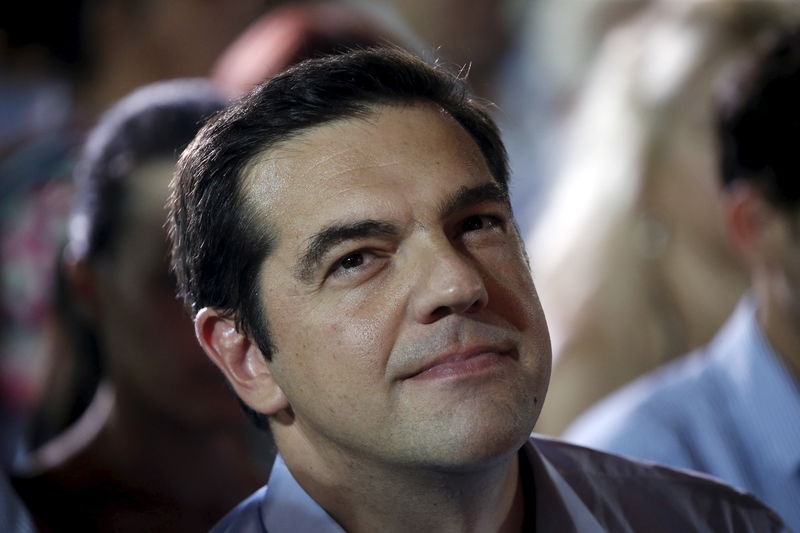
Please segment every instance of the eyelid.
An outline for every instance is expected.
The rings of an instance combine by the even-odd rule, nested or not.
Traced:
[[[505,221],[505,217],[499,214],[489,213],[482,213],[476,214],[467,218],[477,217],[487,219],[493,222],[493,223],[497,223],[501,224]]]
[[[363,249],[358,249],[347,252],[341,255],[334,255],[335,259],[328,266],[326,270],[325,277],[329,276],[340,269],[343,261],[347,258],[353,255],[360,254],[364,254],[368,251],[362,248]]]
[[[499,227],[504,230],[507,229],[512,216],[510,212],[506,207],[502,209],[498,206],[479,208],[469,211],[461,216],[455,226],[459,228],[468,221],[476,217],[486,220],[491,223],[492,227]]]
[[[336,276],[336,273],[340,271],[345,272],[348,270],[354,271],[352,275],[355,275],[355,271],[361,271],[368,268],[370,263],[381,258],[381,252],[373,247],[361,247],[342,254],[331,254],[336,257],[327,268],[323,277],[323,282],[329,278]],[[346,258],[355,254],[361,254],[365,256],[370,256],[372,259],[365,260],[364,264],[352,269],[342,269],[341,264]],[[349,274],[342,274],[343,277]]]

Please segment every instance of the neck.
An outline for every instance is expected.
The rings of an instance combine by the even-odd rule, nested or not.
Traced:
[[[299,485],[349,533],[373,531],[489,532],[519,532],[522,526],[524,506],[518,456],[514,454],[491,464],[457,471],[415,466],[382,464],[363,456],[355,457],[332,446],[320,451],[305,439],[292,439],[291,443],[278,441],[285,461]]]
[[[758,308],[758,322],[771,346],[778,356],[790,370],[796,380],[800,381],[800,311],[797,307],[797,303],[785,295],[792,293],[781,285],[783,280],[770,279],[754,284],[754,295]]]

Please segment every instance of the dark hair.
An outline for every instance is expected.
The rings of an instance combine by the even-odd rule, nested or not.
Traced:
[[[224,107],[224,102],[209,82],[197,79],[183,79],[155,83],[138,89],[120,101],[102,116],[99,122],[89,135],[74,173],[75,192],[69,231],[70,251],[74,256],[93,260],[113,249],[114,237],[120,223],[119,216],[128,177],[136,168],[149,160],[160,157],[177,157],[194,136],[208,117]]]
[[[758,51],[748,58],[722,88],[719,99],[718,132],[721,154],[721,175],[725,187],[740,180],[755,184],[769,202],[782,210],[795,210],[800,202],[800,154],[797,149],[800,136],[800,25],[772,34]]]
[[[239,102],[208,123],[182,155],[178,165],[171,198],[169,230],[172,241],[173,265],[178,281],[179,291],[192,315],[205,306],[215,307],[225,316],[233,318],[238,329],[250,334],[266,358],[271,358],[273,349],[260,300],[258,277],[259,267],[270,252],[272,240],[267,221],[258,220],[257,214],[247,207],[242,190],[243,174],[248,163],[260,154],[308,129],[344,118],[367,116],[375,106],[412,104],[426,102],[440,106],[470,134],[481,151],[494,178],[501,187],[507,190],[508,172],[506,154],[496,126],[483,106],[470,95],[462,79],[438,67],[434,67],[398,48],[374,48],[318,59],[309,60],[258,86]]]

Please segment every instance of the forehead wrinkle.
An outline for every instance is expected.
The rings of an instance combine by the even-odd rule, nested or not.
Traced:
[[[329,180],[366,170],[377,170],[390,167],[396,167],[401,164],[395,160],[390,162],[376,163],[367,165],[361,164],[357,164],[337,169],[332,169],[325,173],[324,177]],[[361,189],[372,187],[381,187],[380,181],[373,183],[366,183],[358,184],[339,190],[334,194],[337,196]]]
[[[310,131],[305,134],[263,152],[246,165],[242,172],[243,176],[242,182],[243,190],[246,196],[264,197],[268,192],[267,188],[273,188],[273,193],[278,191],[275,187],[285,188],[310,175],[316,174],[329,178],[335,178],[341,175],[363,170],[386,168],[399,165],[397,160],[370,163],[369,160],[374,158],[369,152],[365,152],[358,147],[348,146],[326,154],[324,149],[317,149],[323,154],[309,157],[309,150],[298,146],[312,141],[308,138],[314,131]],[[279,178],[282,173],[288,178],[284,184]],[[314,173],[320,167],[326,167],[322,173]]]
[[[294,132],[284,139],[279,141],[258,153],[244,166],[242,183],[245,196],[266,197],[268,184],[264,182],[262,191],[256,188],[259,181],[265,182],[278,180],[259,180],[266,172],[260,171],[258,167],[269,165],[272,176],[279,174],[278,167],[282,160],[294,163],[286,166],[285,171],[299,177],[305,177],[316,169],[337,159],[345,160],[361,156],[365,162],[374,157],[368,152],[364,152],[360,146],[347,146],[309,161],[308,153],[303,153],[303,147],[313,145],[315,136],[323,130],[357,127],[365,131],[376,124],[380,116],[385,112],[392,109],[413,108],[429,109],[442,116],[444,120],[456,126],[462,135],[466,135],[468,147],[461,145],[461,149],[466,148],[466,157],[462,161],[469,166],[485,167],[486,161],[472,138],[446,111],[439,106],[427,101],[414,102],[374,103],[352,115],[343,117]],[[326,173],[331,178],[358,170],[385,168],[398,165],[398,161],[386,161],[367,164],[353,162],[348,166]],[[304,160],[308,163],[306,167],[295,163]],[[342,137],[334,137],[334,141],[339,141]],[[354,153],[353,157],[347,157],[350,152]]]
[[[325,149],[339,140],[329,141],[323,146],[316,149],[323,155],[314,155],[313,158],[307,156],[308,152],[304,154],[300,153],[300,149],[284,147],[287,151],[293,150],[297,151],[301,159],[305,159],[307,163],[294,169],[298,177],[303,178],[315,173],[320,167],[325,167],[323,172],[318,174],[328,178],[333,178],[356,171],[385,168],[400,165],[399,161],[394,158],[388,161],[377,161],[374,153],[364,150],[359,146],[350,145],[339,148],[334,146],[335,150],[331,151]],[[395,155],[381,152],[379,156]],[[311,139],[303,139],[309,141]]]
[[[315,161],[304,169],[303,175],[307,175],[307,174],[321,166],[346,154],[350,153],[353,149],[350,147],[345,147],[338,151],[331,153],[325,155],[320,157],[317,157]]]

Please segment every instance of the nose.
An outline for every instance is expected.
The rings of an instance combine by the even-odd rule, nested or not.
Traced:
[[[473,313],[484,308],[488,302],[488,295],[483,278],[473,261],[458,250],[449,245],[427,250],[425,259],[418,264],[418,280],[410,307],[415,321],[425,324],[432,323],[451,314],[464,314]]]

